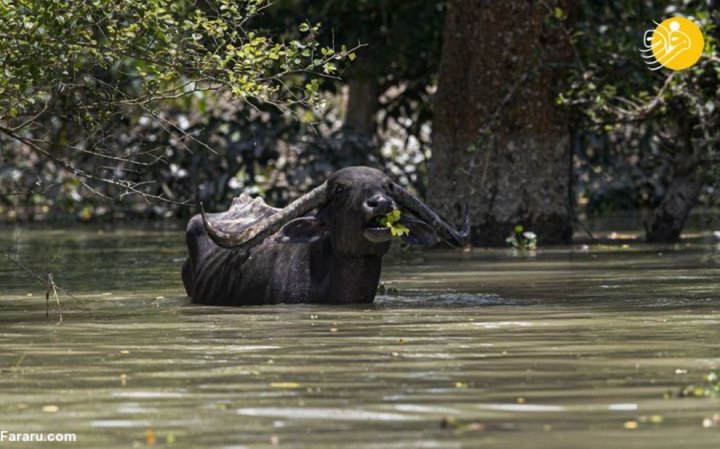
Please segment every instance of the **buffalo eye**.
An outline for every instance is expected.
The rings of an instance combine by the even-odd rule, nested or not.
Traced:
[[[347,187],[343,185],[339,184],[336,184],[332,187],[331,194],[334,196],[338,195],[342,193],[346,190]]]

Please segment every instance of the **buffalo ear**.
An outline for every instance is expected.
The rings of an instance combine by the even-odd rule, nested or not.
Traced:
[[[321,238],[325,230],[324,224],[316,217],[303,217],[292,220],[283,226],[278,233],[280,242],[287,243],[313,242]]]
[[[437,233],[425,222],[405,216],[400,217],[400,223],[409,229],[409,234],[402,236],[403,241],[415,245],[429,247],[435,245],[438,241]]]

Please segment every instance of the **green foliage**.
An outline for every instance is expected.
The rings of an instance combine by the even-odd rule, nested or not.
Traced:
[[[535,233],[528,231],[526,231],[522,225],[516,225],[511,234],[504,240],[514,248],[521,250],[531,250],[537,248],[537,237]]]
[[[429,156],[432,86],[436,80],[443,21],[443,2],[369,0],[360,2],[288,0],[194,1],[17,1],[0,0],[0,84],[7,86],[0,95],[0,113],[13,137],[0,130],[0,203],[39,215],[69,211],[85,220],[91,207],[94,216],[175,216],[192,212],[182,204],[199,194],[208,205],[223,204],[242,190],[262,194],[275,204],[283,204],[338,167],[366,160],[391,172],[397,180],[425,193],[425,162]],[[343,128],[339,77],[355,59],[351,76],[376,79],[382,91],[392,89],[380,104],[378,136],[353,134]],[[111,204],[97,202],[99,195],[122,200]],[[16,26],[27,19],[37,32]],[[389,141],[382,153],[375,142]],[[348,48],[358,43],[369,44],[364,48]]]
[[[720,137],[720,114],[717,107],[717,99],[720,94],[720,58],[717,47],[719,11],[712,12],[705,1],[614,0],[606,2],[583,1],[578,3],[575,26],[568,30],[574,45],[576,64],[571,70],[568,89],[557,97],[557,102],[572,109],[573,128],[578,130],[575,143],[581,203],[594,212],[641,207],[655,207],[664,195],[668,184],[675,173],[697,171],[698,176],[706,183],[708,192],[717,188],[717,142]],[[689,69],[677,73],[666,69],[652,71],[644,64],[640,51],[644,31],[655,26],[653,20],[658,22],[676,15],[689,17],[699,24],[705,37],[705,50],[699,62]]]
[[[397,237],[401,237],[404,235],[409,235],[410,231],[407,227],[403,225],[399,222],[401,217],[401,212],[398,208],[393,210],[384,216],[378,218],[378,222],[382,225],[390,229],[392,236]]]
[[[332,60],[345,58],[349,52],[334,53],[333,49],[321,47],[311,36],[287,42],[275,41],[271,35],[247,29],[248,22],[269,3],[265,0],[221,0],[202,2],[159,0],[86,1],[50,0],[3,0],[0,4],[0,67],[0,117],[6,118],[37,113],[39,103],[48,106],[55,97],[89,93],[98,101],[110,94],[118,94],[124,102],[160,100],[205,89],[224,90],[238,98],[252,97],[267,100],[280,98],[287,103],[317,101],[317,91],[297,89],[283,82],[283,78],[299,71],[314,72],[320,70],[334,72]],[[83,113],[99,105],[86,101]],[[318,26],[306,31],[318,32]]]
[[[26,207],[34,207],[38,195],[59,194],[63,176],[74,178],[79,185],[65,190],[73,203],[91,194],[123,200],[134,194],[145,200],[161,199],[180,202],[193,196],[176,197],[161,178],[175,175],[172,164],[167,164],[175,149],[215,154],[214,143],[202,139],[201,124],[212,122],[211,108],[259,109],[265,103],[288,115],[302,115],[304,108],[323,109],[326,98],[319,88],[320,79],[339,74],[341,62],[349,58],[353,50],[344,47],[339,50],[319,44],[320,24],[310,25],[297,37],[286,41],[268,29],[257,27],[258,14],[269,6],[268,0],[178,0],[69,1],[65,0],[0,0],[0,160],[0,202],[12,205],[15,197],[26,196]],[[163,176],[152,176],[156,164],[163,165]],[[156,128],[153,136],[144,133],[149,122]],[[88,216],[85,204],[79,208],[81,218]]]
[[[715,398],[720,397],[720,374],[715,371],[711,371],[703,375],[703,383],[699,384],[691,384],[681,387],[676,396],[682,398],[699,398],[710,397]],[[672,391],[668,391],[663,395],[667,399],[673,397]]]

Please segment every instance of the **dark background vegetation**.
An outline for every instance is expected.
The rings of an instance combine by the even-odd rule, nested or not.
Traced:
[[[314,82],[316,97],[311,101],[269,101],[251,92],[232,102],[218,90],[192,92],[153,103],[152,114],[138,102],[117,112],[118,99],[107,93],[104,108],[88,108],[94,127],[79,125],[75,114],[96,92],[82,92],[87,97],[48,93],[41,108],[13,111],[11,98],[24,92],[3,90],[0,117],[0,214],[4,221],[67,219],[86,221],[126,218],[186,218],[197,212],[198,199],[211,210],[228,206],[230,199],[243,191],[264,196],[271,204],[282,205],[317,184],[336,168],[356,164],[380,167],[427,199],[448,218],[457,219],[463,202],[470,202],[475,245],[501,244],[517,223],[537,233],[541,243],[568,242],[579,218],[623,211],[646,211],[648,240],[677,240],[691,207],[717,205],[718,177],[720,66],[716,48],[720,15],[717,1],[577,0],[526,2],[391,0],[324,1],[278,0],[258,13],[243,25],[282,42],[305,39],[308,27],[323,24],[310,38],[321,47],[335,48],[361,46],[350,57],[338,61],[338,72],[323,77],[300,71],[282,81],[301,90]],[[645,30],[675,14],[691,17],[703,27],[706,51],[697,66],[683,72],[649,71],[637,52]],[[108,84],[130,90],[133,82],[148,75],[119,70],[124,54],[111,64],[80,67]],[[215,1],[198,4],[211,11]],[[7,34],[0,47],[12,45]],[[82,88],[103,90],[98,83]]]

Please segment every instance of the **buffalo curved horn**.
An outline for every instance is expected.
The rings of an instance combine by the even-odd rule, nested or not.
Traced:
[[[441,218],[438,214],[416,197],[402,187],[394,183],[390,183],[390,188],[391,194],[398,203],[419,218],[431,226],[440,237],[448,243],[455,246],[463,246],[467,243],[470,232],[470,223],[469,212],[467,202],[465,205],[464,218],[462,230],[458,231]]]
[[[276,213],[267,214],[249,226],[237,232],[227,232],[219,229],[210,222],[201,204],[200,205],[203,222],[208,234],[215,244],[224,248],[248,248],[262,241],[275,233],[288,222],[294,219],[305,215],[327,201],[327,184],[324,183],[297,199]]]

